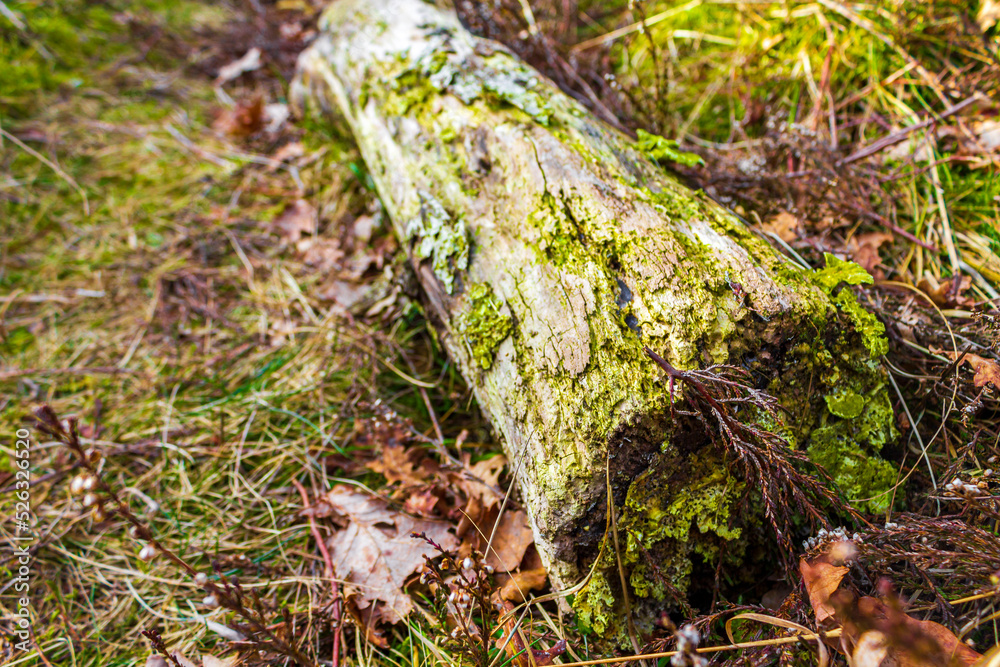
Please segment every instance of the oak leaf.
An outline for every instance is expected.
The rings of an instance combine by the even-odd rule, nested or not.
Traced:
[[[404,590],[407,580],[424,565],[424,556],[432,557],[439,554],[426,540],[413,537],[412,533],[422,533],[445,549],[458,547],[458,540],[444,523],[414,518],[390,509],[385,501],[345,485],[337,485],[315,507],[318,516],[334,514],[346,520],[346,527],[329,538],[328,545],[337,578],[357,588],[356,605],[362,612],[376,605],[380,606],[378,618],[388,623],[397,623],[413,609],[413,602]]]
[[[987,359],[975,354],[941,350],[931,350],[949,357],[954,361],[961,356],[961,360],[971,368],[975,373],[973,381],[976,388],[981,388],[988,384],[992,385],[993,389],[1000,389],[1000,365],[995,361]]]

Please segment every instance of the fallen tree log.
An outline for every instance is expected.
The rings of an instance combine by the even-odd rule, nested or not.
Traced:
[[[755,386],[776,396],[790,418],[783,428],[763,411],[747,407],[739,417],[778,432],[831,471],[841,491],[874,510],[887,505],[894,472],[876,453],[894,436],[893,415],[877,360],[885,345],[880,323],[859,306],[849,285],[870,279],[861,268],[830,258],[825,270],[813,273],[791,262],[703,193],[686,189],[657,163],[668,145],[654,136],[636,142],[605,124],[498,44],[469,35],[451,12],[417,0],[339,0],[324,13],[318,39],[301,57],[293,98],[299,108],[349,126],[426,295],[427,313],[505,447],[535,530],[537,545],[557,587],[569,587],[598,566],[573,603],[586,622],[601,632],[620,629],[618,605],[624,581],[610,565],[608,496],[613,498],[623,566],[633,595],[661,608],[687,591],[693,568],[721,559],[751,558],[747,546],[764,510],[743,500],[771,493],[732,468],[732,453],[712,445],[719,423],[671,410],[671,392],[687,392],[644,354],[644,345],[660,352],[671,367],[690,370],[729,362],[745,369]]]

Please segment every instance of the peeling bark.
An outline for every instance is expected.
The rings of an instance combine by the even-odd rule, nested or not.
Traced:
[[[586,573],[606,528],[606,477],[611,477],[616,504],[622,504],[635,478],[662,462],[668,430],[674,427],[673,460],[684,466],[685,437],[667,420],[669,395],[659,370],[641,352],[644,344],[659,351],[678,369],[727,362],[747,366],[765,387],[770,384],[799,421],[796,438],[836,418],[826,414],[822,396],[849,379],[856,393],[880,392],[878,373],[859,336],[841,327],[828,291],[702,193],[690,191],[641,152],[630,138],[608,126],[498,44],[469,35],[451,13],[417,0],[339,0],[323,15],[318,41],[301,56],[294,96],[305,112],[333,115],[350,127],[400,239],[410,255],[444,346],[467,379],[481,407],[503,441],[533,523],[539,550],[557,586],[571,586]],[[669,483],[682,489],[687,472],[675,469]]]

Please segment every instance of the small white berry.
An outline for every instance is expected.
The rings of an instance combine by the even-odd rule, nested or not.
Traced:
[[[84,507],[90,507],[96,504],[99,498],[93,493],[88,493],[83,497],[82,503]]]
[[[199,586],[203,586],[207,583],[208,579],[207,575],[202,572],[198,572],[194,578],[194,582]]]
[[[140,550],[139,555],[139,559],[145,562],[149,562],[153,560],[156,556],[157,552],[156,548],[152,544],[147,544]]]
[[[217,608],[219,605],[217,598],[214,594],[209,594],[203,598],[202,603],[205,606],[211,608]]]
[[[473,560],[467,556],[463,561],[462,565],[463,569],[467,570],[471,570],[473,568],[474,564]]]
[[[87,475],[82,481],[82,487],[84,491],[90,491],[94,489],[96,485],[96,478],[91,475]]]
[[[74,477],[71,483],[70,488],[70,492],[75,495],[80,494],[83,490],[83,485],[84,479],[82,475],[77,475],[79,476]]]

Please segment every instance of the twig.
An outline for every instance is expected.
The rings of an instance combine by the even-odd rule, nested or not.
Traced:
[[[324,561],[327,576],[331,583],[331,591],[333,598],[333,609],[335,624],[332,654],[332,667],[339,667],[339,650],[342,632],[341,601],[338,584],[329,551],[315,521],[314,517],[310,515],[309,520],[310,528]],[[306,489],[298,480],[293,478],[292,482],[298,490],[302,499],[304,508],[310,508],[310,502]]]
[[[794,636],[769,640],[762,640],[724,645],[699,648],[695,650],[699,654],[720,652],[748,648],[775,646],[794,644],[804,641],[820,641],[827,638],[836,638],[841,636],[843,628],[837,628],[828,632],[803,634]],[[586,667],[592,665],[596,665],[665,658],[671,657],[678,654],[678,650],[663,652],[629,656],[599,659],[566,663],[562,663],[559,667]]]
[[[870,144],[859,149],[847,157],[835,163],[838,167],[846,165],[868,157],[902,141],[911,133],[934,124],[964,109],[980,99],[980,95],[976,94],[951,107],[935,117],[930,118],[892,133]]]

